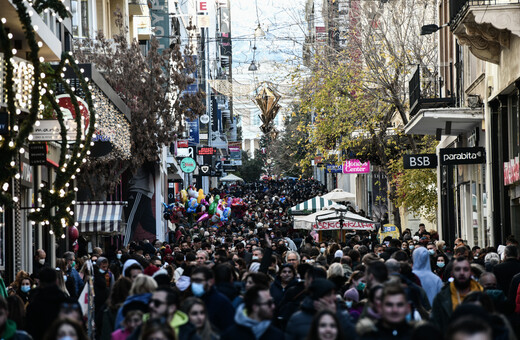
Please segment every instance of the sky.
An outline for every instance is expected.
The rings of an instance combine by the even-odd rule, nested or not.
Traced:
[[[252,81],[257,77],[257,81],[270,80],[281,82],[287,75],[289,70],[301,62],[302,44],[304,37],[304,26],[303,22],[305,4],[304,0],[231,0],[231,13],[233,48],[233,73],[238,76],[237,81],[243,81],[248,78]],[[254,74],[244,74],[253,59],[254,32],[259,23],[266,33],[265,37],[256,39],[256,49],[255,61],[259,66],[259,71]],[[256,9],[258,9],[258,17]]]

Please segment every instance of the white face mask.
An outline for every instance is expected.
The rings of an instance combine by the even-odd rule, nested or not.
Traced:
[[[38,262],[42,265],[46,264],[45,263],[45,259],[39,259],[39,261]]]

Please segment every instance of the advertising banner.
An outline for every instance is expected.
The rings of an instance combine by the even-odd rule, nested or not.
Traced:
[[[343,166],[341,165],[337,165],[327,164],[325,170],[326,173],[342,173],[343,171]]]
[[[199,144],[199,121],[196,117],[194,120],[186,119],[187,128],[189,132],[189,134],[188,141],[189,145],[194,145]]]

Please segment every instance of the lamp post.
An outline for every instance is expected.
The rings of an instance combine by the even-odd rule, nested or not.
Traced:
[[[446,23],[446,24],[439,26],[435,24],[431,24],[425,25],[421,27],[421,31],[420,35],[427,35],[432,34],[444,27],[448,26],[449,24],[450,23]]]

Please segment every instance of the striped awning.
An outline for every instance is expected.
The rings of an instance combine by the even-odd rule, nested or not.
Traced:
[[[336,204],[334,202],[323,198],[324,197],[317,196],[313,198],[299,204],[291,208],[291,213],[295,215],[304,215],[313,213],[321,210],[326,207]]]
[[[76,208],[76,220],[79,224],[79,231],[85,233],[122,233],[123,231],[122,215],[123,209],[127,204],[127,202],[111,201],[96,201],[94,202],[77,202],[75,206]]]

